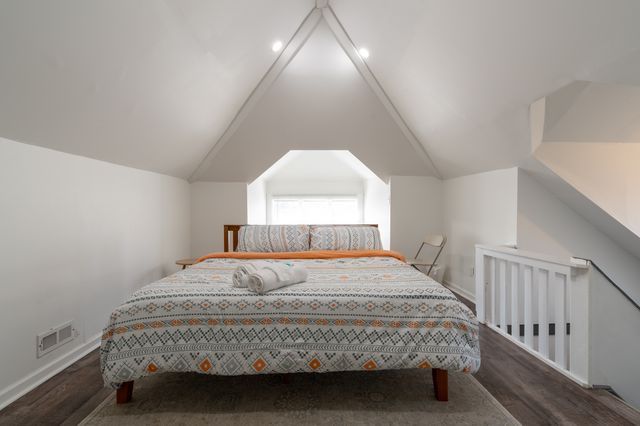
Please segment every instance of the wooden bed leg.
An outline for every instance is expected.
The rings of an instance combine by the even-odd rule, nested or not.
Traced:
[[[121,384],[121,386],[117,389],[116,394],[116,404],[124,404],[130,402],[132,397],[134,381],[129,381]]]
[[[437,401],[448,401],[448,371],[443,369],[433,368],[432,373],[435,394]]]

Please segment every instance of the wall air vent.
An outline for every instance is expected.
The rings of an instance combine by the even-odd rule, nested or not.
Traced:
[[[71,321],[42,333],[37,336],[37,356],[38,358],[54,350],[78,336],[78,334]]]

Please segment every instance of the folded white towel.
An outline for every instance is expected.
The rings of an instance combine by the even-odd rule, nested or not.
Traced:
[[[308,274],[307,270],[302,267],[286,263],[280,264],[272,263],[248,275],[248,285],[249,289],[257,293],[262,294],[283,287],[299,283],[306,281]]]
[[[271,264],[270,262],[262,261],[255,261],[253,262],[247,262],[242,264],[237,267],[232,276],[232,282],[234,287],[243,288],[248,288],[248,276],[252,273]]]

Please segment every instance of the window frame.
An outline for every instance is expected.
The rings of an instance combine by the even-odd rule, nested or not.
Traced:
[[[364,198],[362,194],[353,193],[355,194],[268,194],[266,198],[267,204],[267,224],[274,224],[273,217],[273,202],[276,200],[284,200],[323,199],[336,200],[343,199],[356,200],[358,220],[354,224],[364,224]]]

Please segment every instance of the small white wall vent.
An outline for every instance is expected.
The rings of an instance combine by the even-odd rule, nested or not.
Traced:
[[[37,336],[37,356],[38,358],[54,350],[78,336],[78,332],[73,326],[71,321],[42,333]]]

